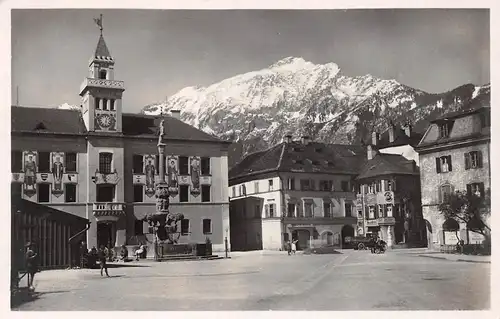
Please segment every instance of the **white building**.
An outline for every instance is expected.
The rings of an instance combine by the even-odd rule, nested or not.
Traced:
[[[313,142],[304,136],[300,142],[294,141],[287,135],[283,142],[266,150],[250,154],[229,171],[230,201],[231,249],[236,250],[269,249],[274,250],[283,249],[286,241],[297,239],[299,249],[323,243],[341,245],[346,236],[356,235],[358,220],[354,208],[353,181],[360,167],[366,160],[366,150],[363,146],[345,145],[331,145]]]

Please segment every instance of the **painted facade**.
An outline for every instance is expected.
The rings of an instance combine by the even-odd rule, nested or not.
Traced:
[[[467,243],[480,243],[484,238],[480,235],[469,231],[464,223],[456,223],[457,231],[445,231],[445,221],[438,209],[439,204],[443,202],[450,193],[457,190],[473,192],[479,196],[483,196],[485,190],[491,187],[490,158],[490,107],[483,107],[476,110],[447,114],[433,121],[428,128],[417,149],[420,158],[421,176],[421,186],[423,213],[427,226],[428,247],[438,248],[444,245],[455,245],[460,239]]]
[[[122,112],[122,96],[125,89],[123,82],[114,79],[114,62],[101,35],[94,55],[89,62],[89,73],[80,87],[82,102],[81,111],[17,107],[12,107],[12,192],[21,194],[22,198],[49,206],[91,220],[91,225],[87,237],[87,247],[102,245],[119,246],[123,244],[134,245],[142,242],[148,244],[153,243],[153,236],[142,218],[148,213],[155,212],[154,186],[158,179],[158,130],[160,119],[165,121],[164,139],[167,168],[165,174],[171,191],[170,210],[183,213],[185,217],[178,237],[180,243],[212,241],[214,250],[224,250],[224,237],[229,235],[229,211],[227,142],[223,142],[180,121],[177,110],[162,118]]]

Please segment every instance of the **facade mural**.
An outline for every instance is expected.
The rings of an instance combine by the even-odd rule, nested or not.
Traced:
[[[167,179],[169,187],[169,192],[171,197],[175,197],[178,193],[179,192],[178,187],[178,158],[175,156],[169,156],[167,159],[167,172],[168,176]]]
[[[145,180],[145,192],[146,196],[151,197],[153,197],[155,193],[155,156],[153,155],[145,155],[144,158],[144,169],[146,177]]]
[[[195,156],[190,158],[191,172],[191,194],[195,197],[197,197],[200,193],[200,157]]]
[[[52,155],[52,165],[53,183],[52,194],[57,197],[59,197],[64,193],[63,186],[64,165],[63,160],[64,162],[64,153],[60,152],[53,152]]]
[[[37,151],[23,151],[24,167],[24,194],[29,197],[35,196],[36,192],[36,183],[37,161]]]

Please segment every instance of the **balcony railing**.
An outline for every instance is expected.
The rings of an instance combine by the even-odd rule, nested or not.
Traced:
[[[101,217],[120,217],[125,215],[125,210],[124,212],[125,205],[124,203],[112,202],[101,202],[97,203],[93,203],[93,214],[96,218]]]
[[[123,89],[124,91],[124,82],[122,81],[111,80],[103,79],[85,78],[85,79],[80,88],[80,92],[81,92],[88,86],[97,87],[108,88]]]

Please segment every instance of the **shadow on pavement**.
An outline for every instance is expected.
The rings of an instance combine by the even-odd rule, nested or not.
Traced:
[[[56,291],[44,292],[29,292],[28,288],[26,287],[20,289],[14,293],[11,293],[11,309],[18,307],[23,304],[29,302],[33,301],[38,299],[44,295],[51,294],[63,293],[70,292],[67,290]]]
[[[132,267],[130,268],[136,267],[140,267],[138,268],[145,267],[151,267],[148,265],[130,264],[124,263],[108,263],[107,266],[109,268],[125,268]],[[99,268],[98,266],[97,269]]]

